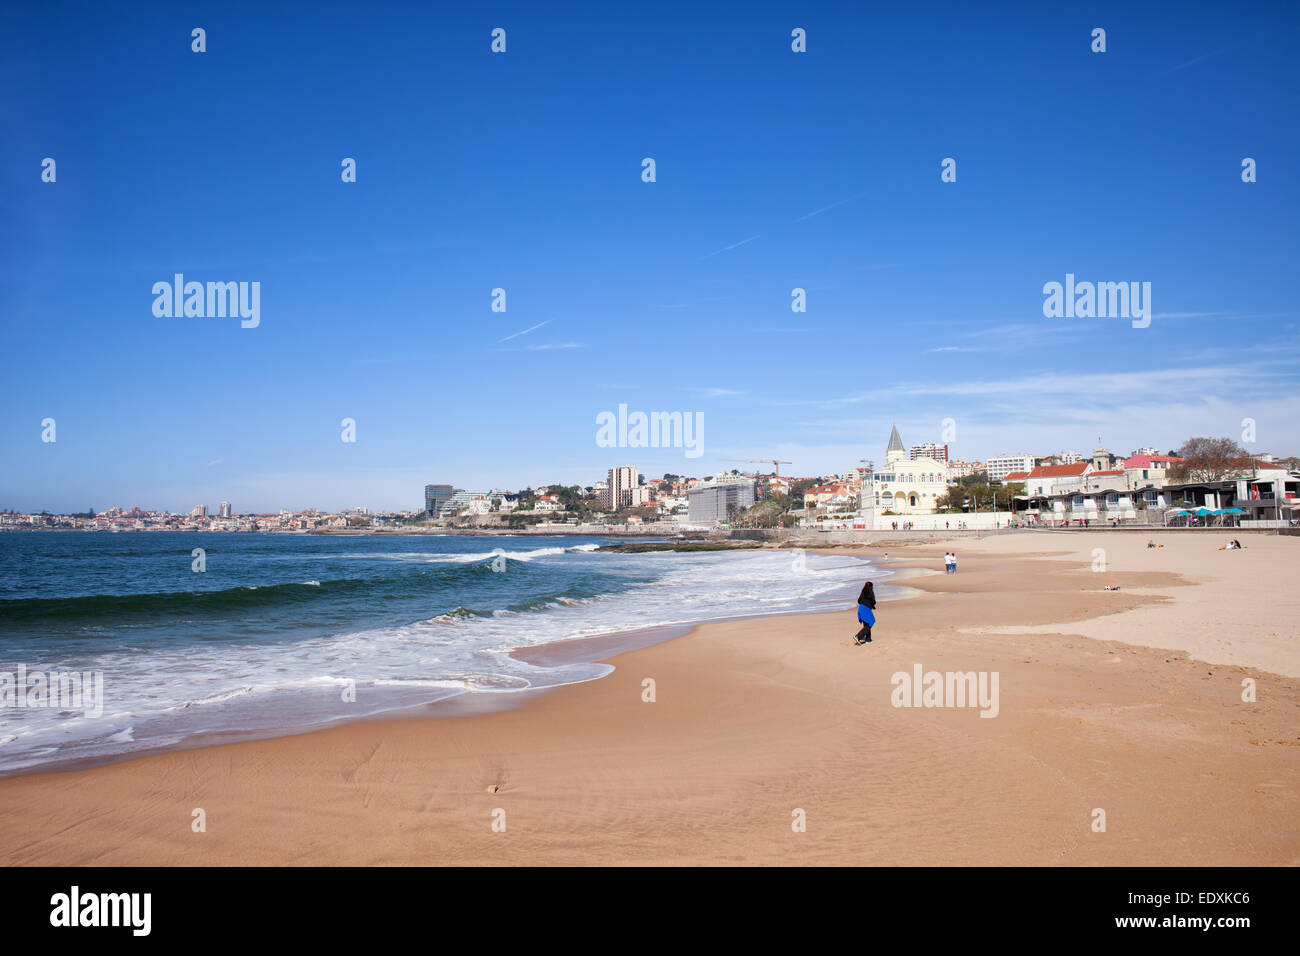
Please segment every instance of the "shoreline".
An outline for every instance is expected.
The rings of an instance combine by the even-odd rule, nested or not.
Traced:
[[[1105,575],[1088,570],[1088,537],[1051,549],[1029,549],[1006,537],[961,543],[959,574],[918,576],[919,597],[881,607],[874,645],[853,649],[847,611],[705,623],[645,647],[599,647],[615,670],[603,678],[551,688],[510,709],[438,717],[387,715],[302,734],[131,758],[89,770],[29,773],[0,781],[0,821],[8,864],[553,864],[808,863],[1017,864],[1293,864],[1300,860],[1300,742],[1295,731],[1300,682],[1261,665],[1300,672],[1291,596],[1261,610],[1251,600],[1294,572],[1296,555],[1286,538],[1230,554],[1172,537],[1161,552],[1116,552]],[[914,666],[1001,673],[1001,712],[991,721],[968,709],[900,709],[890,705],[890,675]],[[1196,644],[1178,622],[1197,619],[1226,586],[1254,616],[1223,637],[1232,648]],[[890,571],[937,562],[937,548],[891,544]],[[1247,656],[1246,664],[1205,664],[1188,651]],[[808,831],[791,840],[791,807],[807,810]],[[1094,807],[1111,815],[1108,835],[1089,830]],[[210,813],[206,835],[189,830],[192,808]],[[488,826],[495,807],[510,815],[508,836]],[[1258,701],[1241,702],[1241,681],[1258,682]],[[658,697],[644,702],[643,680],[653,678]],[[1136,642],[1192,642],[1175,651]],[[1154,615],[1171,633],[1156,633],[1146,622]],[[1080,636],[1101,626],[1110,638]]]
[[[242,730],[214,730],[191,733],[176,741],[131,751],[64,758],[20,768],[0,770],[0,781],[41,773],[61,773],[90,770],[134,759],[240,743],[270,740],[320,732],[349,724],[415,717],[433,719],[488,713],[525,706],[528,700],[556,689],[598,681],[613,671],[594,677],[525,688],[490,691],[467,689],[424,703],[398,705],[359,716],[343,715],[304,724],[283,723],[275,726]],[[573,663],[606,664],[611,657],[682,637],[706,624],[798,616],[811,613],[801,610],[763,614],[737,614],[699,620],[650,625],[646,627],[564,639],[541,644],[516,646],[507,655],[545,668]],[[923,592],[891,581],[938,572],[923,567],[890,569],[891,579],[882,584],[881,602],[907,600]]]

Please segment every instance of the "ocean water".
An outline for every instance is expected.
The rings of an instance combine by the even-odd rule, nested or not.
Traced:
[[[542,667],[511,657],[516,648],[615,632],[748,615],[814,611],[851,606],[863,579],[889,576],[863,559],[782,551],[619,554],[595,550],[612,539],[526,536],[324,536],[146,533],[0,533],[0,684],[37,672],[103,674],[102,714],[49,706],[0,705],[0,774],[175,745],[199,733],[253,734],[275,729],[306,728],[426,703],[457,694],[499,694],[600,678],[612,668],[591,662]],[[194,548],[206,550],[206,570],[192,570]]]

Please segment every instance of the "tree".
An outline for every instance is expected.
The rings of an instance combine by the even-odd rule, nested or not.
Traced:
[[[583,490],[578,486],[556,486],[552,485],[550,490],[565,511],[578,511],[584,502]]]
[[[765,499],[752,506],[739,515],[738,519],[748,527],[765,528],[777,527],[783,524],[793,524],[794,518],[787,515],[794,503],[787,496],[778,496]]]
[[[790,497],[798,501],[802,501],[807,489],[822,482],[820,478],[814,479],[801,479],[791,482],[790,489]]]
[[[995,499],[998,509],[1011,510],[1012,501],[1014,497],[1025,493],[1025,487],[1024,483],[1014,482],[1009,484],[1005,484],[1002,488],[996,490]]]
[[[966,497],[965,489],[960,486],[953,486],[935,500],[935,509],[941,513],[961,512],[963,503]]]
[[[1229,438],[1194,437],[1185,441],[1175,455],[1183,460],[1170,466],[1167,473],[1167,481],[1173,483],[1210,482],[1223,480],[1241,467],[1241,461],[1248,453],[1237,443]]]

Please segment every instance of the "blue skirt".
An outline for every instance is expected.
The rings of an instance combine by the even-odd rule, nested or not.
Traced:
[[[871,609],[865,605],[859,603],[858,608],[858,620],[866,625],[874,627],[876,623],[875,615]]]

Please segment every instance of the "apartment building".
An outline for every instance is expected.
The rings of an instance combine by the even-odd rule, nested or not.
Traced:
[[[1027,473],[1034,470],[1036,463],[1034,456],[1023,454],[1018,455],[1005,455],[991,456],[985,460],[985,468],[989,481],[1003,481],[1010,473],[1021,472]]]

